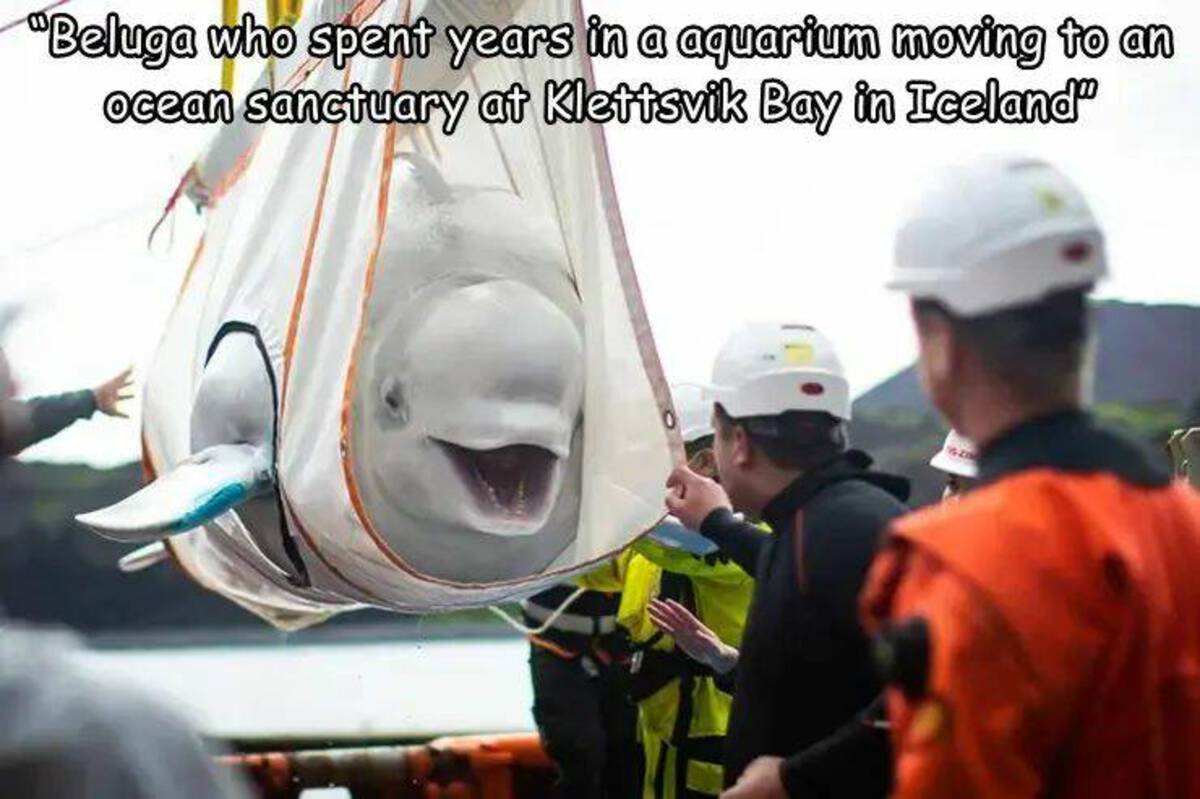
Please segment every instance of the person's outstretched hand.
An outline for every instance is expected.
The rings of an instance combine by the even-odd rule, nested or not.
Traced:
[[[126,368],[124,371],[97,387],[93,391],[97,410],[106,415],[121,418],[128,418],[128,415],[119,409],[118,403],[132,398],[132,368]]]
[[[762,756],[756,759],[746,768],[733,787],[721,793],[720,799],[787,799],[788,795],[783,783],[780,771],[782,762],[782,758]]]
[[[736,665],[739,653],[737,649],[722,642],[716,634],[682,605],[674,600],[655,600],[649,603],[649,615],[656,627],[673,638],[676,645],[688,656],[722,674],[730,671]]]
[[[669,512],[688,528],[698,532],[704,519],[714,510],[722,507],[732,509],[730,502],[723,488],[715,481],[697,473],[684,463],[674,469],[668,479],[665,503]]]

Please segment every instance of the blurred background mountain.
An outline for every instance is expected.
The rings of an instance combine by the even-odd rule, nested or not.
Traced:
[[[1108,301],[1097,303],[1098,350],[1093,389],[1095,411],[1108,424],[1141,441],[1166,463],[1163,447],[1169,432],[1185,424],[1200,424],[1200,308],[1183,305],[1153,305]],[[945,436],[946,428],[921,392],[915,368],[909,366],[860,396],[854,403],[850,437],[854,445],[870,452],[882,468],[908,476],[914,483],[913,504],[924,504],[936,500],[941,494],[942,477],[926,464]]]
[[[141,485],[140,466],[133,464],[103,471],[80,465],[10,462],[0,466],[0,604],[11,617],[61,623],[102,639],[116,640],[140,630],[193,638],[207,630],[225,641],[274,635],[259,621],[228,602],[195,586],[174,568],[164,565],[127,576],[116,571],[116,560],[130,548],[108,542],[76,526],[73,514],[112,503]],[[1097,410],[1105,420],[1144,442],[1165,460],[1161,447],[1169,431],[1186,423],[1200,424],[1200,308],[1180,305],[1149,305],[1105,301],[1098,306],[1099,349],[1094,391]],[[940,496],[941,478],[926,464],[945,434],[945,427],[921,394],[915,372],[910,366],[864,394],[855,402],[851,436],[854,445],[872,453],[883,468],[914,480],[914,503],[925,504]],[[491,633],[507,631],[486,611],[420,619],[373,611],[345,615],[298,636],[329,638],[385,635]]]

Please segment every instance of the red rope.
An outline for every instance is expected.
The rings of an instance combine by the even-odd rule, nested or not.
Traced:
[[[185,192],[194,178],[198,183],[199,181],[194,164],[182,177],[170,197],[160,217],[151,230],[147,240],[147,248],[151,246],[156,235],[161,226],[174,209],[178,201]]]
[[[71,0],[54,0],[56,1],[40,9],[30,12],[26,15],[0,26],[0,35],[13,28],[25,23],[31,14],[44,13],[65,4]]]

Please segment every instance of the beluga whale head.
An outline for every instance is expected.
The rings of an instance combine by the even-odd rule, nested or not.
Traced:
[[[349,460],[371,525],[400,559],[425,576],[469,582],[520,578],[543,570],[572,542],[578,521],[584,367],[581,307],[560,235],[547,216],[508,190],[450,185],[431,163],[412,155],[398,157],[393,173],[386,229],[366,310],[360,358],[350,393]]]
[[[423,518],[497,536],[534,535],[544,526],[559,493],[580,413],[583,380],[581,340],[571,321],[546,298],[518,281],[498,279],[427,293],[425,307],[412,314],[396,317],[377,343],[365,378],[371,410],[366,416],[360,454],[368,461],[369,478],[391,505]]]

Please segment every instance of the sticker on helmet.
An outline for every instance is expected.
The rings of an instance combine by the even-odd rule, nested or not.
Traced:
[[[1038,198],[1047,214],[1057,214],[1064,210],[1066,206],[1066,201],[1060,194],[1050,189],[1043,188],[1038,190]]]
[[[814,351],[812,345],[807,343],[784,343],[784,350],[785,360],[789,365],[796,366],[805,366],[811,364],[814,359]]]
[[[1080,240],[1071,242],[1064,246],[1062,250],[1062,257],[1067,261],[1071,263],[1079,263],[1086,260],[1092,254],[1092,247],[1090,242]]]

